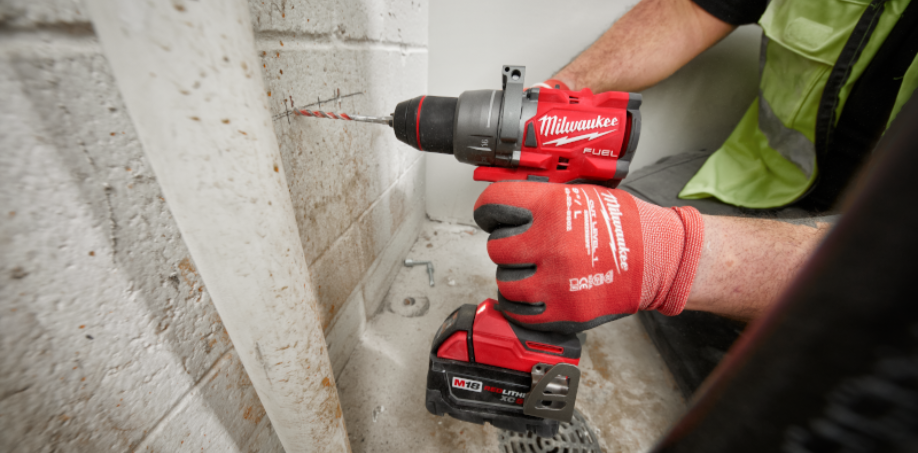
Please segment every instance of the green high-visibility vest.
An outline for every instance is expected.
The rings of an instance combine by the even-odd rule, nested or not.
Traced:
[[[714,197],[730,204],[752,208],[769,208],[787,205],[804,195],[816,179],[818,170],[814,143],[818,109],[823,91],[834,65],[859,19],[870,4],[870,0],[772,0],[759,22],[763,29],[759,94],[725,143],[706,162],[679,194],[680,198],[692,199]],[[878,17],[875,28],[845,83],[839,92],[835,119],[839,117],[852,88],[895,25],[910,0],[888,0]],[[918,85],[918,56],[904,75],[889,121],[893,119]]]

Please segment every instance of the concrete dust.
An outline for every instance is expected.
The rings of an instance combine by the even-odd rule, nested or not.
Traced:
[[[496,296],[495,267],[486,253],[487,234],[473,227],[426,221],[418,239],[407,256],[415,260],[431,260],[436,268],[436,286],[430,288],[426,272],[401,267],[379,311],[369,321],[365,332],[338,381],[338,389],[353,452],[464,452],[498,451],[498,430],[490,425],[481,426],[446,417],[433,416],[425,409],[425,393],[430,343],[437,328],[452,311],[463,304],[475,304]],[[686,407],[666,367],[635,317],[628,317],[590,331],[581,366],[583,373],[577,407],[594,428],[604,452],[646,452]],[[426,313],[409,316],[397,312],[418,306],[426,298]],[[405,299],[414,299],[414,305],[405,303]]]

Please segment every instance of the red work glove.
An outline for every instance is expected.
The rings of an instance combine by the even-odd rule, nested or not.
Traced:
[[[703,220],[695,208],[662,208],[636,199],[625,191],[590,185],[567,185],[537,182],[516,181],[491,184],[480,196],[475,206],[474,217],[479,226],[489,232],[488,253],[497,265],[498,309],[511,321],[533,329],[569,333],[585,330],[641,310],[658,310],[667,315],[678,315],[685,306],[698,265],[703,241]]]

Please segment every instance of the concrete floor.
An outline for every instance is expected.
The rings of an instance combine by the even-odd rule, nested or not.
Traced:
[[[477,228],[427,221],[407,258],[434,261],[436,287],[429,287],[426,269],[422,266],[400,270],[379,311],[369,322],[365,333],[350,358],[338,382],[341,401],[353,452],[468,452],[498,451],[498,430],[489,425],[482,426],[428,414],[424,402],[429,347],[434,333],[446,316],[458,306],[468,303],[476,304],[487,298],[496,296],[495,269],[486,252],[487,234]],[[594,428],[604,452],[646,452],[685,410],[685,403],[665,365],[636,317],[629,317],[590,330],[581,363],[582,379],[576,406]],[[415,298],[415,305],[406,308],[403,302],[408,297]]]

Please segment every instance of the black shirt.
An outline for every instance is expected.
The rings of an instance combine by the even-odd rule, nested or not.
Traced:
[[[768,0],[693,0],[693,2],[712,15],[721,20],[727,23],[738,26],[757,22],[764,12],[768,4]]]

